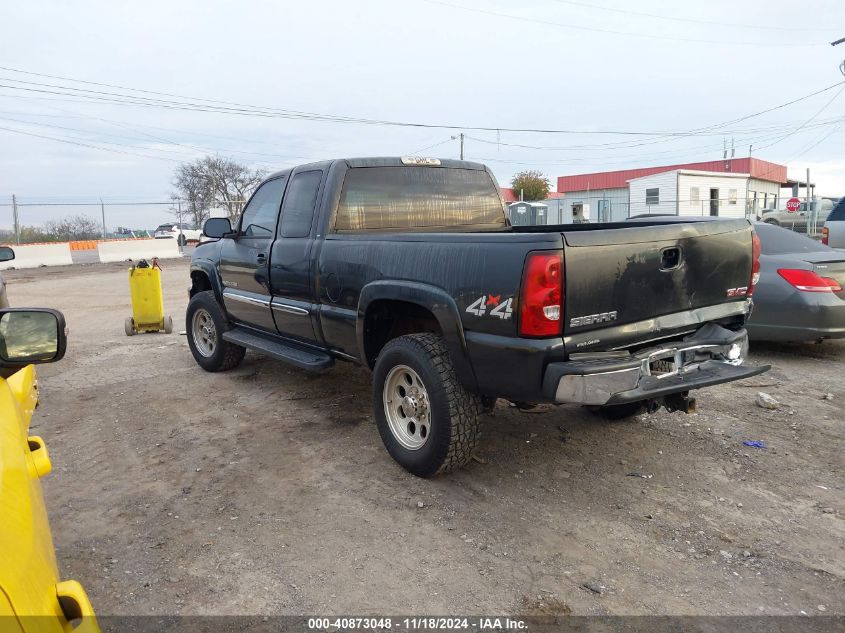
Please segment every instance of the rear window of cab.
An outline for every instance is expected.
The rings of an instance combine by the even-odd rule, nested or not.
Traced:
[[[489,173],[483,170],[411,166],[353,167],[347,171],[343,184],[334,227],[339,232],[375,230],[409,230],[439,227],[494,226],[506,226],[504,209],[497,187]]]

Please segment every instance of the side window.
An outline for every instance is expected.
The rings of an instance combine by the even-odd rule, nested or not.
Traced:
[[[273,237],[282,196],[287,178],[281,177],[265,183],[259,187],[243,211],[240,228],[240,234],[246,237]]]
[[[827,221],[845,221],[845,197],[842,197],[836,205],[828,216]]]
[[[728,194],[729,204],[732,205],[736,205],[737,203],[737,189],[730,189],[728,190]]]
[[[286,196],[279,234],[283,237],[305,237],[309,235],[314,215],[317,197],[323,172],[318,170],[302,172],[295,175]]]
[[[652,205],[659,204],[659,188],[646,188],[646,205]]]

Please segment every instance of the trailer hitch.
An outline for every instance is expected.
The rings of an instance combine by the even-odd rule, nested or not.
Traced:
[[[669,412],[680,411],[688,414],[696,412],[696,399],[689,396],[689,391],[669,395],[664,398],[663,405]]]

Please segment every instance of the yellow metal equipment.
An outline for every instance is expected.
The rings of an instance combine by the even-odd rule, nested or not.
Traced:
[[[125,332],[127,336],[131,336],[138,332],[157,332],[163,330],[169,334],[173,329],[172,316],[164,316],[164,310],[160,274],[160,267],[157,260],[153,258],[152,265],[143,260],[136,266],[129,269],[129,281],[133,312],[133,316],[125,319]]]
[[[51,461],[43,438],[29,434],[30,421],[37,402],[37,388],[35,368],[30,364],[6,379],[0,378],[0,518],[0,631],[14,633],[99,633],[96,617],[83,587],[74,580],[60,581],[40,480],[52,470]]]

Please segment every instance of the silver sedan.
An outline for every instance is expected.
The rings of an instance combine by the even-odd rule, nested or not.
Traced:
[[[791,231],[764,223],[755,223],[754,229],[761,241],[762,251],[760,259],[761,275],[753,293],[754,307],[752,315],[746,327],[752,340],[784,341],[810,341],[845,337],[845,252],[839,251]]]

